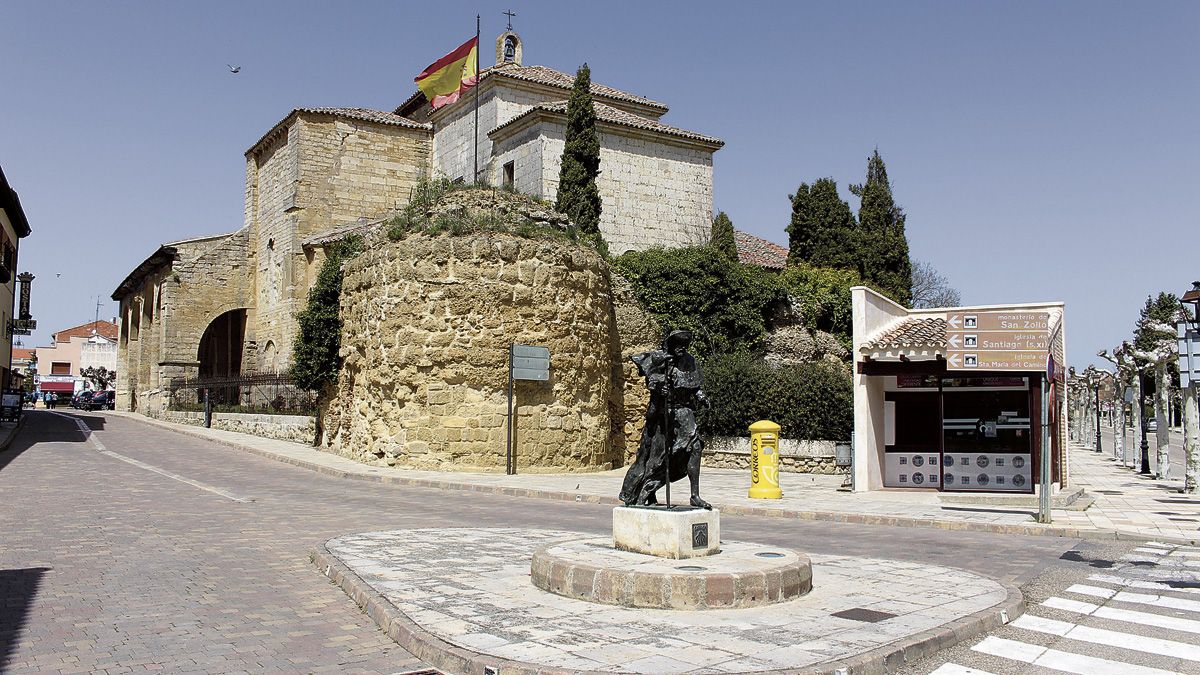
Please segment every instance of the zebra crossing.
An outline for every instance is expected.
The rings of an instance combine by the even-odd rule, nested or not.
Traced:
[[[1103,564],[1082,583],[1075,583],[1027,610],[1024,614],[974,645],[954,662],[944,663],[929,675],[1003,675],[1028,672],[1059,672],[1086,675],[1169,675],[1175,673],[1200,673],[1200,549],[1150,541],[1114,561],[1106,570]]]

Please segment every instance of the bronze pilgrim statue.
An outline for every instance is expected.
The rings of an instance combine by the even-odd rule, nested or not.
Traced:
[[[658,504],[656,492],[666,485],[667,502],[670,506],[670,483],[687,475],[690,482],[690,505],[697,508],[712,509],[699,495],[699,475],[703,443],[699,435],[696,418],[697,412],[709,410],[711,404],[702,389],[703,377],[696,360],[687,350],[692,338],[690,331],[674,330],[666,337],[662,349],[637,354],[631,357],[644,377],[651,396],[635,461],[627,472],[619,498],[628,506],[650,506]]]

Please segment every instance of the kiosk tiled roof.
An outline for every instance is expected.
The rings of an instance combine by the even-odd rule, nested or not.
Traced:
[[[725,142],[717,138],[670,126],[654,120],[621,110],[603,103],[594,101],[593,105],[597,120],[620,126],[656,132],[671,136],[695,140],[721,147]],[[565,115],[567,110],[567,100],[538,104],[489,132],[489,136],[539,111]]]
[[[947,324],[944,318],[907,318],[878,336],[862,345],[862,349],[869,350],[902,349],[920,347],[929,347],[945,349],[947,334]]]
[[[734,234],[739,261],[745,264],[751,264],[770,269],[783,269],[786,265],[788,254],[788,249],[769,241],[735,229]]]

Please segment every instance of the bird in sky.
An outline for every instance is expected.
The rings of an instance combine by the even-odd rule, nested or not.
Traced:
[[[234,66],[230,64],[226,64],[229,69],[231,73],[236,74],[240,72],[241,68],[241,66]]]

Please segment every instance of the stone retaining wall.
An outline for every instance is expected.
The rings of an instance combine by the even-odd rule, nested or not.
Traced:
[[[312,445],[316,435],[316,418],[311,416],[231,413],[214,413],[212,417],[212,428],[248,434],[263,437]],[[165,411],[158,415],[152,416],[169,421],[203,427],[205,415],[201,412],[179,411]]]
[[[779,469],[784,472],[838,475],[847,473],[846,469],[837,467],[835,460],[835,441],[814,441],[790,439],[780,439]],[[702,466],[714,468],[750,469],[750,442],[748,437],[712,437],[706,438]]]
[[[551,354],[550,381],[515,383],[516,427],[513,449],[520,472],[595,471],[621,466],[625,448],[614,448],[614,437],[624,436],[614,392],[623,390],[612,365],[618,341],[607,264],[592,249],[558,241],[525,239],[507,234],[478,234],[462,236],[412,235],[399,242],[380,242],[346,265],[341,298],[341,374],[324,419],[323,445],[331,451],[364,462],[419,469],[451,471],[504,471],[509,344],[546,346]]]

